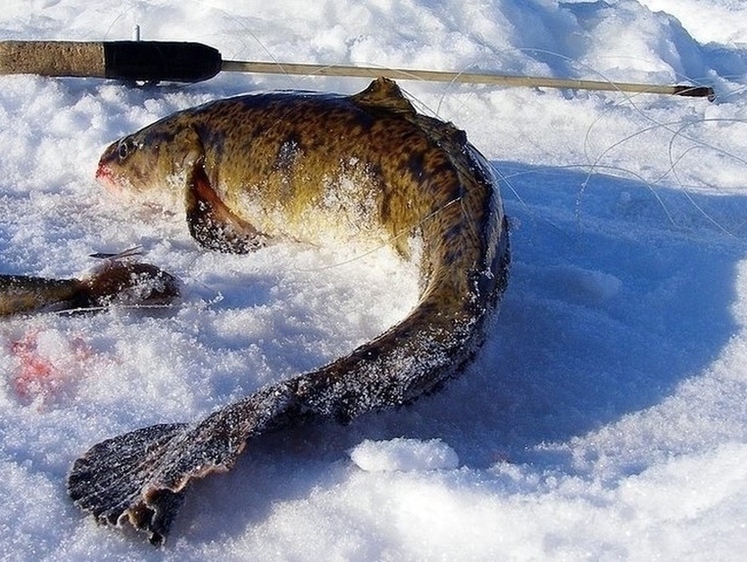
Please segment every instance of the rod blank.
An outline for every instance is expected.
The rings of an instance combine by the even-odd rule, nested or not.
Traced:
[[[374,78],[382,76],[398,80],[421,80],[426,81],[482,84],[509,87],[542,87],[584,90],[595,90],[687,96],[692,97],[706,97],[712,100],[715,93],[711,87],[682,85],[663,85],[539,77],[518,76],[486,73],[479,73],[380,68],[374,67],[358,66],[255,62],[235,61],[228,60],[222,62],[222,70],[232,72],[249,72],[269,74],[318,75],[325,76],[362,77]]]

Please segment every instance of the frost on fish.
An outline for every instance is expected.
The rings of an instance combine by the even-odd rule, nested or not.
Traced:
[[[230,469],[251,438],[270,429],[285,428],[328,417],[344,423],[365,412],[400,406],[437,389],[450,377],[460,372],[482,342],[485,325],[507,284],[509,253],[507,227],[496,182],[488,163],[455,126],[417,113],[393,81],[378,79],[360,94],[350,96],[274,93],[221,100],[168,117],[110,146],[101,158],[98,175],[110,187],[146,192],[177,186],[180,177],[190,230],[198,243],[209,248],[233,252],[252,251],[273,238],[309,242],[319,224],[367,225],[359,231],[376,231],[403,255],[409,254],[409,240],[417,233],[422,291],[417,305],[407,317],[378,337],[323,368],[268,386],[192,425],[168,424],[138,430],[97,444],[72,466],[68,482],[71,499],[105,525],[130,523],[157,544],[164,542],[191,479]]]
[[[160,542],[166,534],[183,497],[183,493],[161,494],[157,507],[145,507],[140,499],[144,491],[142,481],[138,476],[151,470],[173,437],[182,433],[187,424],[166,424],[148,427],[107,440],[96,445],[83,457],[75,461],[68,483],[69,495],[78,506],[92,513],[100,524],[121,525],[126,518],[136,529],[149,529],[152,543]],[[111,462],[114,456],[117,462]]]
[[[402,336],[393,330],[322,369],[271,385],[244,399],[219,410],[196,425],[172,424],[153,426],[122,435],[96,445],[74,463],[68,481],[68,492],[75,505],[92,513],[99,523],[118,526],[127,523],[148,534],[151,543],[158,545],[164,543],[191,480],[231,469],[251,438],[270,429],[280,429],[302,424],[317,418],[333,418],[344,423],[364,412],[403,405],[436,388],[458,371],[480,343],[472,324],[465,324],[448,333],[444,330],[426,330],[406,342],[397,341]]]

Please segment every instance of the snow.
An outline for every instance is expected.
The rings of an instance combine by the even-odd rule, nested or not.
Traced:
[[[440,469],[453,469],[459,467],[459,460],[455,451],[449,446],[438,439],[424,440],[396,438],[388,441],[376,441],[366,440],[355,447],[349,452],[350,457],[354,464],[364,471],[420,471]]]
[[[0,13],[0,39],[112,40],[129,38],[137,22],[145,39],[202,41],[219,49],[226,59],[374,65],[667,83],[694,80],[714,85],[718,101],[657,96],[402,82],[418,108],[462,127],[498,170],[512,228],[513,264],[509,288],[484,348],[460,379],[405,409],[360,418],[344,428],[331,423],[262,437],[249,445],[235,470],[194,485],[164,549],[157,551],[133,533],[98,527],[68,501],[64,481],[72,461],[101,439],[150,424],[194,420],[267,384],[341,356],[402,318],[417,297],[417,273],[387,250],[368,253],[353,244],[326,249],[284,243],[247,257],[201,252],[189,238],[180,209],[161,212],[129,206],[107,194],[93,179],[97,158],[109,142],[175,110],[239,92],[287,87],[354,93],[368,83],[360,79],[223,74],[199,85],[138,88],[96,79],[53,79],[34,76],[0,76],[0,241],[3,273],[71,277],[96,265],[87,255],[143,245],[147,260],[181,278],[185,294],[178,308],[156,314],[123,308],[92,316],[43,315],[0,323],[0,547],[6,560],[579,560],[735,560],[747,549],[747,201],[744,169],[747,162],[745,7],[737,0],[476,1],[232,2],[221,0],[101,0],[93,4],[67,0],[7,1]]]

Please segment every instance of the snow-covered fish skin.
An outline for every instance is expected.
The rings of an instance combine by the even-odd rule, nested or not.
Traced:
[[[192,424],[165,424],[137,430],[97,444],[73,464],[67,486],[72,500],[103,524],[118,525],[129,522],[157,544],[165,540],[191,479],[230,469],[250,438],[268,430],[302,424],[322,417],[346,421],[364,412],[403,405],[436,388],[464,367],[484,339],[484,327],[507,284],[509,257],[507,226],[496,181],[486,160],[452,124],[418,114],[393,81],[378,78],[363,92],[350,96],[284,92],[249,95],[214,102],[169,116],[111,145],[101,158],[97,177],[113,191],[145,198],[184,200],[190,233],[204,247],[229,252],[250,252],[276,240],[320,241],[346,235],[391,243],[406,258],[417,246],[421,273],[421,299],[407,317],[380,336],[326,366],[269,386]]]

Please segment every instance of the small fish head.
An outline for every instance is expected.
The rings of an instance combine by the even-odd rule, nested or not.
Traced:
[[[96,173],[96,179],[108,190],[113,193],[119,195],[125,192],[140,192],[145,191],[152,187],[156,178],[152,177],[158,157],[159,147],[146,146],[136,133],[119,139],[106,148],[100,159]]]
[[[106,148],[99,161],[95,178],[111,193],[117,196],[135,200],[152,201],[166,200],[180,194],[172,192],[179,183],[178,178],[195,157],[194,152],[184,141],[184,134],[176,132],[170,127],[163,127],[159,122],[133,134],[124,137],[114,142]]]

